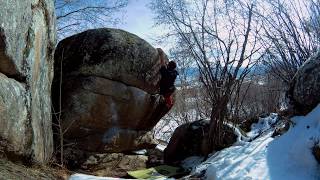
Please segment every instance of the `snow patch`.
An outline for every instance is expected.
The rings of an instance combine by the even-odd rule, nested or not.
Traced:
[[[270,179],[289,179],[293,180],[308,179],[320,179],[320,167],[312,153],[312,148],[315,144],[320,138],[320,105],[318,105],[313,111],[306,116],[302,116],[291,118],[296,123],[295,127],[291,129],[285,134],[280,137],[271,143],[268,149],[267,156],[269,169]]]
[[[278,119],[278,115],[275,113],[271,113],[270,116],[263,118],[259,118],[259,119],[258,123],[256,123],[252,124],[251,129],[251,131],[247,133],[247,136],[253,138],[257,137],[259,135],[265,131],[269,129],[276,123]]]
[[[93,176],[91,175],[79,174],[75,174],[71,176],[70,176],[69,180],[123,180],[120,178],[104,177]]]
[[[146,155],[147,154],[147,150],[145,149],[140,149],[142,150],[133,151],[134,154],[139,155]]]
[[[255,140],[250,143],[247,143],[242,146],[233,146],[216,153],[203,163],[199,166],[195,168],[192,174],[202,174],[204,170],[206,179],[267,179],[267,170],[265,169],[267,166],[267,162],[265,157],[267,149],[268,143],[274,140],[270,137],[273,132],[269,132],[269,133]]]
[[[183,160],[181,164],[184,169],[190,171],[192,171],[195,167],[199,165],[203,162],[205,158],[200,156],[192,156],[190,157],[189,157],[184,160]]]
[[[296,180],[307,179],[313,180],[320,179],[320,167],[312,153],[312,148],[320,138],[320,104],[313,111],[306,116],[302,116],[291,118],[297,125],[289,129],[287,133],[275,139],[271,137],[274,129],[273,125],[275,124],[278,118],[276,114],[272,114],[268,117],[260,119],[258,123],[252,126],[252,131],[247,134],[247,136],[255,139],[251,142],[246,142],[241,144],[237,144],[214,154],[204,162],[194,168],[191,174],[200,176],[204,174],[205,179],[242,180],[242,179],[259,180],[266,180],[270,179],[275,180]]]
[[[166,145],[158,144],[155,148],[163,152],[167,146]]]

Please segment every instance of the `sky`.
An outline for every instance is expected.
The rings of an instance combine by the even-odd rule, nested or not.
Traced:
[[[156,43],[155,40],[158,36],[162,34],[162,30],[160,27],[156,27],[154,26],[155,22],[153,19],[154,15],[155,16],[152,12],[150,8],[147,7],[150,2],[150,0],[129,0],[128,6],[124,9],[125,13],[121,24],[116,25],[116,27],[127,31],[131,33],[135,34],[148,42],[155,47],[161,47],[161,45]]]
[[[116,27],[137,35],[151,44],[155,46],[157,45],[154,41],[157,35],[161,34],[161,30],[157,27],[154,27],[154,22],[153,18],[154,14],[152,12],[147,6],[150,2],[150,0],[129,0],[129,2],[128,6],[124,9],[125,13],[124,12],[123,22],[117,25]]]

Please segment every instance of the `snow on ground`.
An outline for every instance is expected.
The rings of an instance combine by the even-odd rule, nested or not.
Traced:
[[[274,124],[277,119],[275,113],[266,118],[261,118],[259,122],[253,126],[252,132],[246,134],[250,137],[254,137],[259,134],[261,135],[251,142],[247,142],[237,143],[233,146],[216,153],[204,162],[193,169],[192,174],[200,174],[205,173],[205,177],[209,180],[213,179],[232,180],[240,180],[245,179],[256,180],[301,180],[308,179],[306,180],[320,179],[320,167],[317,163],[313,155],[311,149],[315,143],[319,141],[320,137],[320,104],[313,111],[306,116],[295,117],[292,119],[296,125],[283,135],[275,139],[271,137],[273,131],[272,124]]]
[[[154,128],[155,139],[161,140],[166,142],[169,143],[169,141],[176,128],[185,123],[187,123],[180,118],[182,118],[181,115],[174,113],[174,111],[172,110],[162,118],[157,124]],[[192,120],[201,119],[199,116],[199,115],[195,109],[191,109],[193,110],[189,110],[185,113],[189,116],[186,118]]]
[[[89,175],[83,174],[74,174],[68,179],[71,180],[123,180],[119,178],[104,177],[101,177]]]
[[[257,137],[259,135],[265,131],[273,127],[271,126],[274,125],[278,119],[278,115],[276,113],[272,113],[267,117],[263,118],[259,118],[259,119],[258,123],[256,123],[251,126],[251,131],[248,133],[247,134],[248,137],[253,138]]]
[[[199,156],[192,156],[187,158],[181,163],[181,164],[184,169],[190,171],[195,167],[199,165],[203,162],[204,158],[205,157]]]
[[[244,145],[250,141],[263,134],[272,130],[274,129],[272,128],[278,120],[278,116],[276,113],[272,113],[267,117],[263,118],[259,118],[259,119],[258,123],[256,123],[252,124],[251,129],[251,131],[244,135],[244,132],[242,131],[236,126],[231,123],[226,123],[230,128],[234,129],[234,133],[238,136],[236,144],[235,142],[234,144],[235,146],[239,146]]]
[[[270,137],[272,133],[271,131],[263,136],[255,140],[250,143],[246,143],[240,146],[233,146],[216,153],[203,163],[195,168],[192,174],[201,174],[205,171],[207,179],[232,179],[236,180],[241,179],[268,179],[267,172],[267,161],[265,157],[267,150],[268,143],[274,140]]]
[[[274,139],[271,136],[273,132],[275,124],[278,118],[276,114],[272,114],[268,117],[260,119],[258,123],[252,126],[252,131],[247,133],[247,137],[238,139],[239,142],[228,148],[214,154],[201,164],[201,157],[190,157],[185,160],[184,167],[193,169],[191,174],[195,175],[199,175],[203,174],[209,180],[268,180],[320,180],[320,165],[316,162],[311,149],[320,139],[320,103],[313,111],[306,116],[293,117],[292,120],[295,124],[288,132],[281,136]],[[71,176],[70,180],[115,180],[118,178],[98,177],[76,174]],[[237,131],[241,137],[241,132]],[[248,139],[253,141],[249,143]]]
[[[156,147],[156,149],[162,151],[163,152],[167,146],[166,145],[158,144]]]
[[[312,153],[312,148],[320,139],[320,105],[305,117],[301,116],[292,119],[297,125],[285,134],[271,143],[267,153],[267,157],[269,169],[269,175],[270,179],[288,179],[292,180],[311,179],[320,179],[320,166],[315,159]]]

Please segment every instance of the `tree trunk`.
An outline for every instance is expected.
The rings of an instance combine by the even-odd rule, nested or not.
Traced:
[[[224,120],[227,114],[227,112],[228,96],[224,96],[220,98],[220,99],[217,103],[213,103],[210,118],[210,124],[209,137],[210,147],[211,153],[222,141],[222,133],[224,132],[221,132],[223,125]]]

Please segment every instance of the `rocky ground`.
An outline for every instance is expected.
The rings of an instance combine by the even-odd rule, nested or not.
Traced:
[[[67,180],[71,173],[69,171],[61,169],[62,168],[56,168],[41,166],[27,167],[21,164],[15,163],[9,161],[4,158],[0,158],[0,180],[15,180],[19,179],[36,180]]]

